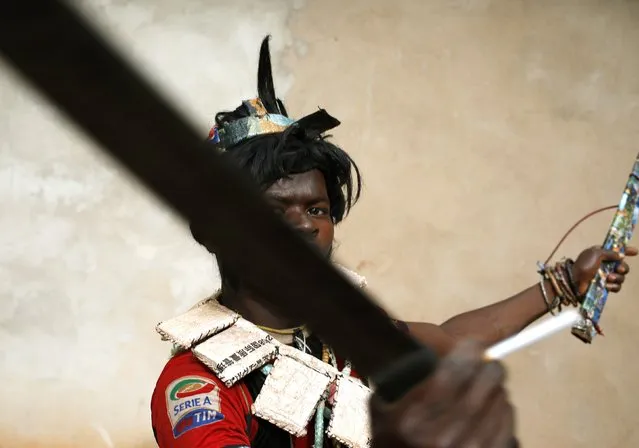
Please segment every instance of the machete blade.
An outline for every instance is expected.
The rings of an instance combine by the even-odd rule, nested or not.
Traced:
[[[240,170],[226,163],[209,148],[198,133],[78,14],[63,2],[48,0],[3,0],[0,4],[0,51],[13,66],[69,119],[133,174],[138,180],[187,221],[194,217],[207,220],[208,239],[214,244],[220,257],[244,277],[254,290],[284,315],[305,322],[343,356],[348,357],[363,375],[373,376],[400,358],[422,353],[421,378],[434,369],[435,357],[412,338],[396,329],[386,314],[369,300],[364,293],[353,286],[274,214],[263,199],[256,185]]]

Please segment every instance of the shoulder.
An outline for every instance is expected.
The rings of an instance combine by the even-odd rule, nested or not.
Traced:
[[[249,434],[245,417],[250,414],[251,398],[244,384],[240,382],[228,388],[203,364],[189,351],[175,356],[168,361],[158,379],[153,392],[151,403],[152,422],[157,441],[160,447],[169,446],[217,446],[219,445],[193,444],[194,439],[215,439],[216,443],[229,440],[230,436],[236,442],[244,443]],[[178,438],[189,443],[184,445],[177,445]]]
[[[241,409],[252,403],[246,403],[244,399],[245,385],[241,381],[229,388],[219,379],[202,363],[190,352],[184,352],[173,357],[168,361],[159,377],[154,390],[152,400],[160,404],[164,402],[168,405],[195,407],[203,396],[222,396],[231,401],[224,404],[237,404]]]

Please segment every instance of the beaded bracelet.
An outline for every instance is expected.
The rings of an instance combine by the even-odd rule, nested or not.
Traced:
[[[579,306],[580,301],[576,291],[576,285],[573,283],[571,270],[573,261],[569,259],[565,259],[552,266],[548,266],[538,262],[538,272],[541,276],[540,283],[540,288],[545,302],[550,313],[554,315],[557,308],[560,313],[562,306]],[[551,303],[545,283],[547,281],[550,283],[555,294]]]
[[[563,282],[565,286],[565,294],[569,297],[571,301],[574,306],[579,306],[581,302],[582,296],[581,298],[578,292],[577,285],[574,280],[572,276],[572,269],[574,262],[570,259],[563,259],[561,262],[561,270],[562,274]]]
[[[540,280],[539,284],[544,300],[549,312],[554,316],[556,307],[561,313],[561,300],[558,295],[555,295],[551,303],[546,286],[546,281],[550,281],[548,273],[548,267],[541,263],[538,263],[538,273],[540,276]]]
[[[561,302],[557,300],[556,296],[551,304],[546,289],[545,283],[547,279],[545,275],[541,275],[540,281],[539,283],[542,294],[547,307],[549,312],[553,315],[555,315],[555,308],[558,308],[561,312]]]
[[[550,281],[556,295],[558,296],[561,303],[564,304],[566,303],[566,299],[560,286],[556,276],[555,270],[552,267],[546,270],[547,277]]]
[[[579,306],[579,301],[577,297],[573,292],[573,288],[568,278],[568,270],[566,264],[562,263],[561,265],[556,266],[553,273],[554,273],[558,282],[563,295],[567,300],[570,305],[575,306]]]

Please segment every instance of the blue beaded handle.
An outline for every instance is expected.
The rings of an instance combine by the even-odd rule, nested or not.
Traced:
[[[639,216],[639,156],[638,154],[620,202],[603,245],[603,249],[624,253],[627,245],[631,238]],[[572,328],[572,334],[586,343],[591,343],[595,336],[602,333],[599,325],[599,321],[608,297],[608,291],[605,286],[607,276],[616,269],[618,262],[604,262],[589,287],[580,308],[582,317]]]

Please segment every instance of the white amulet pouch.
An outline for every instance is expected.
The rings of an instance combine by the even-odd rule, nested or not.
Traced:
[[[193,348],[194,355],[213,372],[226,386],[230,387],[245,376],[275,358],[277,351],[277,346],[272,336],[263,331],[247,321],[240,319],[236,324],[222,332],[210,338]]]
[[[319,402],[329,385],[336,378],[337,370],[312,356],[287,346],[280,346],[280,353],[267,377],[263,386],[252,407],[254,415],[267,421],[297,437],[306,436],[309,421],[314,413]]]
[[[371,446],[371,434],[369,408],[369,402],[371,391],[358,380],[350,377],[340,377],[337,381],[336,390],[330,423],[326,434],[332,439],[350,448],[367,448]]]
[[[169,340],[175,344],[185,349],[189,349],[195,344],[231,326],[241,317],[236,313],[220,305],[214,297],[199,304],[183,314],[160,323],[156,326],[156,330],[165,340]]]

